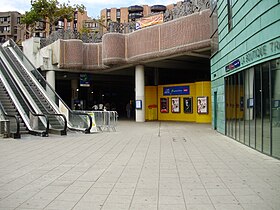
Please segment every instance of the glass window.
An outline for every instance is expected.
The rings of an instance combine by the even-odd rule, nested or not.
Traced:
[[[275,157],[280,158],[280,59],[277,59],[272,62],[271,63],[271,95],[272,119],[272,155]]]
[[[271,155],[270,149],[271,145],[270,138],[270,129],[271,125],[270,120],[271,122],[270,115],[270,77],[269,73],[270,67],[270,62],[267,62],[261,66],[262,72],[262,92],[261,90],[262,96],[262,108],[261,110],[263,118],[263,152],[267,154]]]
[[[110,18],[111,14],[111,10],[109,9],[107,9],[107,18]]]
[[[255,116],[256,112],[255,109],[256,105],[255,94],[255,87],[254,76],[255,78],[254,72],[254,68],[250,68],[252,69],[249,69],[249,84],[250,96],[248,104],[249,104],[249,108],[250,116],[249,120],[250,120],[249,124],[250,132],[249,130],[250,140],[250,146],[253,148],[255,148]]]
[[[243,71],[238,74],[239,76],[239,134],[240,142],[244,143],[244,138],[245,132],[244,127],[245,129],[244,112],[244,71]]]
[[[228,14],[228,30],[231,31],[232,27],[232,0],[227,0]]]
[[[230,85],[229,80],[230,82],[230,77],[227,77],[225,80],[225,84],[226,84],[225,88],[226,98],[226,105],[225,103],[226,109],[226,134],[227,136],[231,136],[230,131],[230,105],[229,106],[230,100]]]
[[[210,3],[211,13],[210,18],[211,22],[210,26],[211,34],[211,55],[214,55],[218,50],[218,23],[217,6],[217,0],[211,0]]]
[[[226,135],[239,141],[266,154],[280,158],[280,75],[280,59],[276,59],[262,64],[235,74],[225,78],[225,94],[226,124]]]
[[[252,129],[253,123],[254,111],[253,113],[254,106],[253,87],[254,69],[252,68],[248,70],[245,70],[245,99],[244,97],[245,103],[245,107],[244,105],[245,113],[245,144],[247,145],[251,145],[250,142],[251,138],[252,138],[255,131]],[[253,134],[252,132],[253,130]]]
[[[121,13],[120,9],[117,9],[116,17],[119,18],[121,17]]]
[[[255,69],[255,105],[256,111],[255,115],[256,119],[256,149],[260,151],[262,151],[262,135],[263,137],[262,128],[262,121],[263,117],[262,108],[262,75],[260,66],[256,66]]]

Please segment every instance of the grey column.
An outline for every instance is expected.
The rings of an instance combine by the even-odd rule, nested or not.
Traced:
[[[142,101],[142,109],[136,109],[135,113],[136,115],[136,122],[145,122],[145,92],[144,75],[144,66],[142,65],[137,65],[135,68],[135,101],[140,100]]]
[[[53,90],[55,90],[55,71],[53,70],[50,70],[46,71],[46,81],[49,83]],[[48,94],[53,100],[54,102],[55,100],[55,95],[53,91],[52,91],[47,85],[46,90]]]

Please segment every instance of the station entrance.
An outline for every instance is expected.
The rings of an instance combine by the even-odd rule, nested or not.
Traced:
[[[170,112],[163,114],[160,118],[160,113],[151,119],[146,113],[146,120],[156,120],[195,121],[196,116],[197,96],[206,96],[205,91],[203,94],[203,85],[197,84],[195,91],[195,86],[188,84],[193,84],[197,82],[210,82],[210,63],[208,55],[196,56],[185,55],[151,62],[144,64],[145,86],[145,95],[152,100],[143,105],[147,113],[151,111],[150,108],[157,108],[156,113],[160,108],[160,100],[169,100]],[[56,72],[56,91],[71,109],[86,110],[94,110],[95,105],[103,104],[107,110],[117,111],[121,120],[127,118],[126,106],[129,102],[131,106],[131,120],[135,119],[135,67],[127,67],[129,68],[120,69],[108,72],[104,71],[96,73],[84,73]],[[180,86],[180,84],[187,84],[191,89],[189,96],[192,97],[193,108],[192,113],[184,113],[183,100],[190,100],[182,96],[174,95],[167,96],[161,95],[166,86]],[[171,106],[175,96],[179,99],[180,112],[172,113]],[[211,106],[210,101],[210,94],[207,94],[208,106]],[[87,79],[86,84],[81,81],[85,74]],[[209,92],[210,89],[204,85],[204,89],[207,88]],[[154,91],[150,91],[150,86]],[[198,90],[202,90],[201,95]],[[207,113],[208,115],[210,111],[209,108]]]
[[[134,89],[135,85],[133,70],[132,73],[125,71],[108,74],[82,73],[82,75],[87,75],[87,79],[86,84],[81,84],[81,73],[58,72],[57,71],[56,78],[56,91],[67,104],[70,107],[74,110],[94,110],[96,105],[99,110],[99,105],[102,104],[104,110],[105,106],[107,110],[113,110],[118,112],[120,118],[126,118],[126,104],[130,102],[132,104],[135,97]],[[134,115],[131,115],[132,120],[133,119]]]

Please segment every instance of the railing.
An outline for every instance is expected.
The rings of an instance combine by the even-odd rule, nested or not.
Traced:
[[[47,136],[48,136],[49,128],[49,121],[48,117],[43,114],[39,114],[35,113],[29,103],[24,96],[24,95],[14,82],[11,76],[7,70],[6,66],[1,59],[0,62],[1,68],[1,72],[8,82],[10,87],[12,88],[13,86],[13,91],[17,100],[21,101],[23,103],[16,108],[19,108],[19,106],[22,110],[21,114],[23,120],[28,128],[29,132],[30,133],[34,135]],[[41,118],[43,118],[45,123],[44,128],[46,129],[42,130],[39,126],[41,126],[41,124],[39,123]],[[2,46],[0,46],[1,51],[3,51]],[[27,123],[27,117],[29,121]]]
[[[173,9],[169,10],[168,9],[163,13],[164,17],[164,22],[166,22],[185,16],[210,8],[209,0],[198,0],[194,1],[185,1],[179,2],[175,5]],[[42,38],[40,42],[40,47],[42,48],[54,42],[59,39],[79,39],[86,43],[98,43],[102,41],[102,37],[104,33],[87,33],[81,34],[76,31],[59,29],[59,30],[54,32],[47,38]],[[120,33],[130,33],[136,30],[135,29],[136,21],[131,21],[127,23],[111,22],[107,26],[106,30],[111,33],[113,32]]]
[[[106,131],[116,131],[116,129],[118,118],[118,113],[115,111],[82,111],[80,112],[87,113],[91,116],[93,120],[92,121],[93,125],[92,128],[92,132],[96,132],[101,131],[101,132]]]
[[[67,105],[55,91],[49,84],[41,74],[33,65],[23,53],[13,40],[10,39],[9,42],[10,46],[13,47],[14,51],[25,67],[27,71],[31,72],[35,79],[36,79],[36,83],[38,88],[41,89],[42,94],[45,94],[45,97],[48,98],[49,102],[57,112],[65,115],[68,123],[68,128],[71,129],[76,130],[83,131],[86,133],[90,133],[91,128],[92,124],[92,120],[90,116],[86,113],[81,113],[76,111],[72,111]]]
[[[62,128],[56,128],[52,127],[52,124],[50,123],[52,129],[57,131],[60,130],[61,135],[66,135],[67,126],[67,122],[66,118],[63,114],[55,113],[51,113],[45,106],[42,101],[43,99],[38,97],[38,92],[37,94],[26,79],[26,77],[23,73],[19,68],[23,68],[21,65],[20,67],[13,62],[13,59],[9,53],[7,53],[7,55],[10,61],[10,63],[13,67],[13,69],[17,71],[16,73],[23,84],[24,84],[28,91],[30,96],[32,97],[34,101],[36,100],[38,104],[37,105],[41,106],[42,109],[44,109],[44,110],[40,110],[41,113],[47,115],[50,122],[50,119],[52,119],[56,121],[61,125],[62,125]]]

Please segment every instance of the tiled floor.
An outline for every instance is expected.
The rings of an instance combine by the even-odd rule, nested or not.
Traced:
[[[120,121],[116,132],[107,132],[96,134],[86,134],[70,133],[66,136],[51,136],[46,138],[30,136],[26,136],[19,140],[9,139],[0,139],[0,210],[18,209],[25,210],[50,209],[65,210],[70,209],[93,210],[98,209],[123,210],[127,209],[136,210],[177,210],[184,209],[227,210],[250,209],[255,210],[280,209],[280,161],[262,154],[220,134],[212,130],[210,125],[204,125],[187,123],[157,122],[138,123],[125,121]]]

